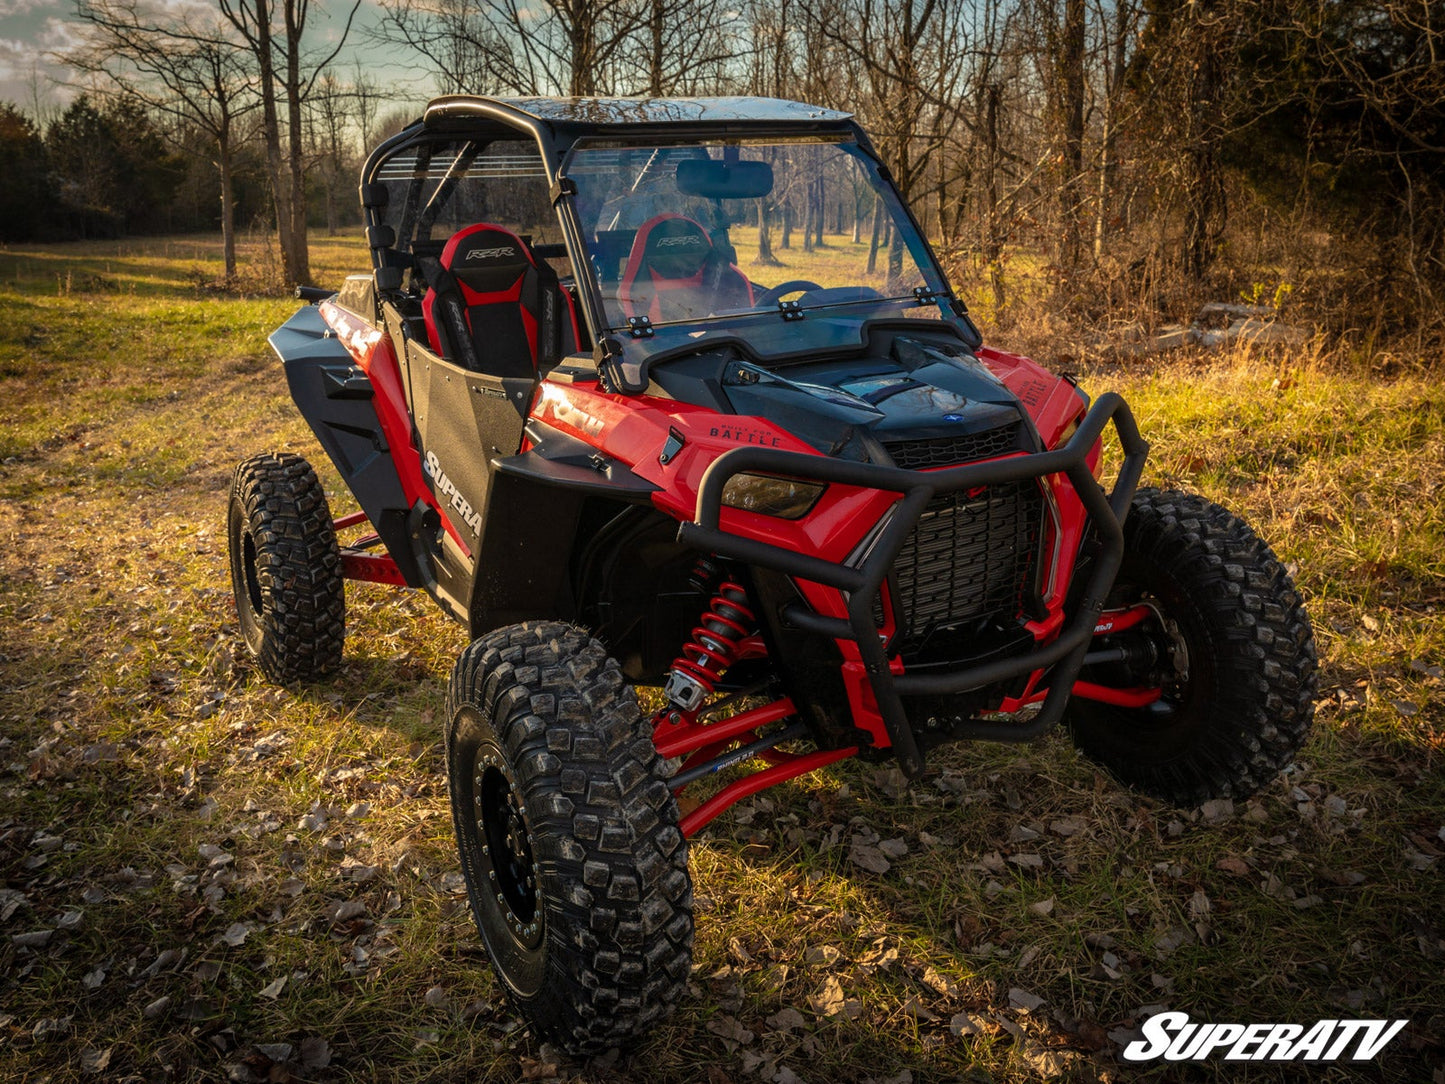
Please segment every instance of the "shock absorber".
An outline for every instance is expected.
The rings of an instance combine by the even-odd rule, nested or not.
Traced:
[[[719,574],[719,570],[716,564],[708,557],[700,557],[696,562],[688,580],[689,584],[699,592],[705,594],[710,591]]]
[[[756,626],[756,615],[748,605],[745,589],[737,582],[726,580],[719,585],[699,623],[692,631],[690,639],[674,662],[664,686],[664,695],[676,709],[689,713],[696,712],[708,695],[716,691],[716,683],[726,668],[736,661],[739,643],[753,633]]]

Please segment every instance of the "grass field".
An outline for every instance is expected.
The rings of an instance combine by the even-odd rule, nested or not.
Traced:
[[[1316,354],[1176,358],[1148,369],[1089,372],[1086,387],[1124,391],[1154,447],[1148,480],[1200,490],[1250,519],[1294,570],[1314,620],[1323,666],[1317,730],[1294,767],[1256,799],[1179,811],[1129,793],[1075,754],[1062,734],[1030,747],[960,746],[938,755],[934,779],[906,788],[897,773],[854,763],[766,793],[719,820],[691,847],[699,923],[694,980],[679,1010],[639,1048],[590,1064],[568,1063],[521,1031],[491,977],[466,908],[451,839],[437,715],[462,634],[423,595],[350,586],[347,670],[331,684],[285,691],[263,685],[238,643],[226,569],[223,511],[232,464],[259,449],[293,449],[322,462],[263,340],[294,302],[214,297],[201,284],[217,275],[215,244],[189,240],[0,251],[0,820],[0,1080],[349,1080],[825,1081],[1236,1080],[1238,1065],[1157,1065],[1147,1073],[1117,1062],[1119,1043],[1157,1005],[1212,1021],[1312,1023],[1319,1018],[1410,1017],[1409,1028],[1370,1066],[1253,1067],[1248,1079],[1445,1081],[1445,500],[1445,395],[1437,373],[1334,368]],[[329,285],[363,261],[360,245],[317,243],[312,262]],[[881,876],[849,862],[851,842],[900,839],[906,849]]]

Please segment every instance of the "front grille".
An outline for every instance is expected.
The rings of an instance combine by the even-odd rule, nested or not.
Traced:
[[[898,467],[913,470],[954,465],[997,456],[1020,449],[1022,421],[1015,421],[996,428],[977,433],[937,438],[884,441],[884,448]]]
[[[1006,623],[1016,616],[1034,593],[1043,507],[1038,485],[1032,478],[941,495],[930,501],[895,563],[899,625],[907,629],[908,640],[917,643],[938,629],[992,618]]]

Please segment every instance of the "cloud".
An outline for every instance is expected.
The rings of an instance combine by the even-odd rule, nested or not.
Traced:
[[[45,52],[55,52],[70,48],[80,44],[82,39],[80,26],[74,22],[54,17],[48,17],[36,45]]]
[[[56,16],[40,17],[34,11],[28,15],[7,17],[0,28],[0,100],[44,110],[67,102],[74,97],[74,90],[63,85],[72,74],[66,67],[53,60],[49,54],[69,48],[77,43],[76,26]]]

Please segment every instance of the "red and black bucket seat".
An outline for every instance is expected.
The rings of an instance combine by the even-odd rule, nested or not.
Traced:
[[[518,235],[496,225],[479,222],[452,235],[436,261],[422,260],[422,273],[429,287],[421,303],[431,349],[441,356],[476,371],[504,377],[532,377],[538,369],[550,367],[562,354],[576,349],[579,338],[571,298],[559,284],[556,273]]]
[[[650,219],[638,229],[617,291],[625,316],[647,317],[652,323],[691,319],[752,303],[752,289],[747,279],[733,264],[730,246],[718,246],[699,222],[681,215],[666,212]]]

